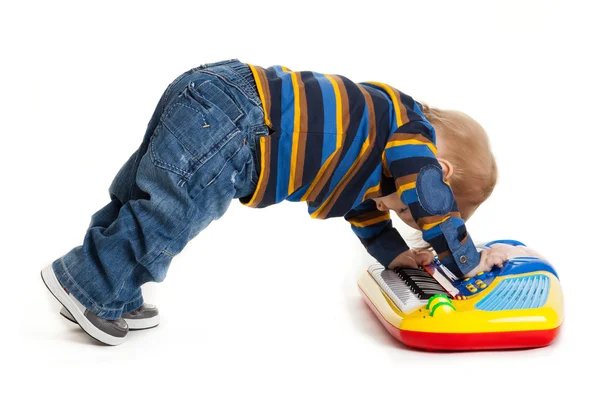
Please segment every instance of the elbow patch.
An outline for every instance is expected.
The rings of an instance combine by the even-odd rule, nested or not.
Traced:
[[[430,165],[422,168],[419,172],[416,182],[416,191],[420,205],[429,213],[433,215],[446,215],[451,211],[454,201],[454,196],[450,187],[444,181],[442,170],[436,166]]]

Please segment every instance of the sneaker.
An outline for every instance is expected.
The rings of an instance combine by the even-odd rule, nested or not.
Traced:
[[[135,310],[122,314],[122,317],[128,325],[130,331],[149,329],[158,326],[160,319],[157,307],[150,304],[144,303]],[[69,311],[63,307],[60,312],[61,315],[71,322],[77,323]]]
[[[44,283],[53,296],[66,308],[72,317],[89,336],[107,345],[118,345],[124,342],[129,330],[128,326],[123,318],[112,320],[102,319],[86,308],[61,285],[56,276],[51,265],[41,270],[41,276]]]

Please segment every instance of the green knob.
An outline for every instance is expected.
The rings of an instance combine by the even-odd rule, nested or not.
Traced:
[[[426,308],[428,310],[433,306],[440,303],[452,303],[451,299],[445,294],[438,293],[430,298],[427,303]]]
[[[433,306],[430,312],[430,316],[434,316],[434,314],[436,310],[438,307],[449,306],[452,310],[456,311],[456,309],[451,303],[439,302]],[[448,309],[445,311],[447,312],[450,310]]]

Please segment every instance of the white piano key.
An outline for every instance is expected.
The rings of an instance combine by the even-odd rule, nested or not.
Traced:
[[[394,272],[385,268],[380,264],[373,264],[368,270],[370,274],[375,280],[386,294],[403,313],[408,313],[428,303],[427,300],[422,300],[417,297],[406,283]]]

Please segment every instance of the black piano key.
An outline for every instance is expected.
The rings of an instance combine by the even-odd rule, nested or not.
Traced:
[[[446,294],[445,290],[428,272],[421,268],[403,267],[394,269],[399,276],[420,299],[426,300],[438,293]]]
[[[412,279],[424,281],[432,281],[437,282],[434,278],[429,275],[425,275],[410,273],[406,273],[406,271],[402,271],[402,274],[411,278]]]

